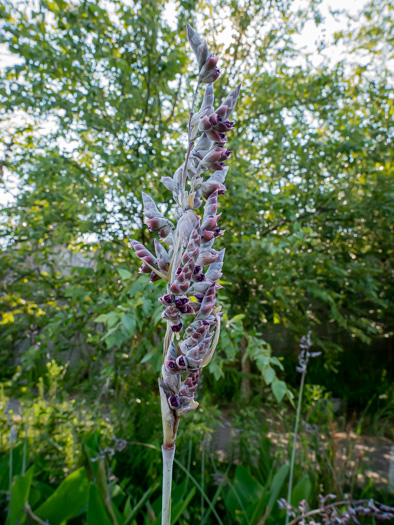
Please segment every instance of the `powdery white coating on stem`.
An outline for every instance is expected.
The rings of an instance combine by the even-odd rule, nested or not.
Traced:
[[[173,465],[175,453],[175,445],[171,448],[167,448],[164,444],[162,447],[163,469],[162,508],[162,516],[161,525],[171,525],[171,500],[172,478]]]

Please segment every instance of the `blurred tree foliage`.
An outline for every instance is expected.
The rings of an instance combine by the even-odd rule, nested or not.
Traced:
[[[151,245],[153,237],[142,224],[141,191],[149,192],[158,201],[170,201],[170,193],[158,182],[161,176],[170,175],[182,161],[190,91],[190,50],[185,48],[185,22],[196,18],[210,44],[230,19],[234,38],[228,46],[216,45],[224,74],[218,82],[220,96],[242,80],[242,96],[236,112],[237,131],[228,138],[234,153],[222,208],[226,257],[224,273],[228,332],[219,348],[218,367],[236,360],[244,329],[249,338],[264,337],[267,326],[285,327],[295,339],[312,328],[316,343],[326,350],[326,362],[332,365],[350,337],[363,342],[392,337],[392,241],[390,226],[393,222],[392,122],[389,61],[392,31],[389,0],[374,1],[364,10],[358,29],[335,35],[336,44],[345,50],[339,62],[316,65],[311,56],[297,49],[294,38],[309,20],[321,23],[318,2],[310,0],[302,10],[290,0],[177,2],[176,28],[168,22],[168,4],[161,0],[123,1],[39,1],[37,9],[6,1],[1,4],[1,39],[21,61],[5,69],[0,77],[1,135],[4,146],[1,185],[13,194],[1,214],[1,356],[2,377],[10,377],[16,357],[22,378],[35,380],[42,375],[49,358],[73,363],[67,376],[72,385],[94,376],[95,388],[113,388],[121,396],[132,374],[144,383],[144,371],[160,367],[161,322],[157,288],[136,276],[138,265],[130,245],[130,236]]]

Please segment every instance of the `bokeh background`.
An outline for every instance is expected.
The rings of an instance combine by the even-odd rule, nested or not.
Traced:
[[[227,250],[219,301],[223,306],[224,326],[219,345],[198,392],[200,409],[181,424],[178,441],[175,475],[173,524],[219,523],[232,524],[285,523],[275,499],[286,495],[286,480],[278,481],[289,458],[300,377],[296,370],[299,338],[310,330],[314,349],[323,353],[310,364],[306,378],[292,502],[306,498],[313,508],[320,494],[335,493],[339,498],[376,498],[390,504],[394,488],[393,292],[393,8],[390,1],[287,0],[125,1],[0,1],[0,251],[0,513],[7,525],[35,522],[20,505],[9,503],[14,486],[14,502],[28,499],[32,513],[52,524],[152,524],[160,521],[161,422],[157,386],[165,327],[158,298],[163,286],[139,275],[130,237],[152,246],[154,237],[143,224],[141,192],[148,192],[171,218],[171,194],[160,182],[161,176],[171,176],[184,159],[188,114],[196,73],[185,30],[187,20],[201,33],[218,57],[222,75],[215,85],[217,107],[228,91],[242,81],[242,92],[235,112],[236,130],[228,137],[232,154],[226,194],[221,199],[223,236],[216,242]]]

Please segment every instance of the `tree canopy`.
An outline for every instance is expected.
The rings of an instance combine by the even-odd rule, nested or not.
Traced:
[[[1,39],[21,61],[4,69],[0,77],[1,137],[4,144],[1,184],[14,194],[1,212],[1,274],[5,277],[0,297],[3,363],[19,355],[26,370],[62,353],[78,360],[81,372],[103,371],[112,351],[116,364],[129,370],[139,362],[157,364],[161,325],[155,287],[135,275],[138,267],[129,239],[153,243],[142,222],[141,191],[149,192],[157,201],[170,201],[170,193],[159,184],[160,176],[171,176],[184,159],[184,141],[193,77],[187,77],[191,56],[184,43],[186,20],[196,20],[208,41],[231,21],[233,39],[227,46],[215,46],[224,74],[219,81],[222,96],[242,81],[242,95],[236,111],[237,133],[230,138],[234,155],[222,208],[225,233],[220,245],[227,248],[224,271],[228,335],[220,346],[224,363],[233,361],[242,330],[233,328],[241,322],[246,333],[263,340],[268,328],[278,324],[296,338],[313,328],[330,365],[349,336],[367,343],[372,339],[392,337],[392,230],[393,218],[392,115],[389,53],[393,42],[388,0],[373,1],[365,7],[360,24],[334,36],[345,51],[342,60],[316,65],[308,54],[297,47],[293,38],[307,22],[321,23],[317,1],[297,10],[292,0],[178,2],[175,25],[167,17],[168,4],[161,0],[93,2],[42,1],[38,11],[4,2],[1,7]]]

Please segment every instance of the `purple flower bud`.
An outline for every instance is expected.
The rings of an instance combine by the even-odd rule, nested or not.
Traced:
[[[224,121],[220,121],[219,118],[221,119],[221,117],[219,117],[216,119],[218,123],[212,127],[215,131],[222,132],[228,132],[232,130],[234,126],[235,122],[234,121],[230,122],[229,120]],[[210,123],[211,121],[211,117],[209,117]]]
[[[201,274],[196,277],[196,281],[199,282],[205,281],[206,278],[204,274]]]
[[[199,79],[201,83],[211,83],[218,79],[220,75],[220,70],[216,66],[218,61],[218,57],[210,56],[201,69]]]
[[[195,313],[193,308],[192,308],[190,304],[185,304],[187,305],[180,306],[178,307],[179,311],[183,314],[193,314]]]
[[[214,162],[209,168],[210,170],[215,171],[223,171],[225,168],[224,162]]]
[[[139,273],[143,274],[144,273],[149,273],[151,272],[151,268],[144,263],[140,266],[139,271]]]
[[[202,161],[202,166],[211,166],[213,163],[222,161],[226,151],[225,148],[220,147],[218,146],[213,149],[206,154]]]
[[[178,372],[180,370],[175,361],[173,360],[169,360],[171,361],[166,361],[166,366],[173,372]]]
[[[222,214],[222,213],[217,214],[219,215],[212,216],[208,216],[203,222],[201,227],[203,230],[214,231]]]
[[[170,396],[168,400],[169,404],[171,408],[176,409],[180,407],[180,404],[179,397],[174,395],[175,396]]]
[[[212,56],[211,56],[204,65],[207,71],[211,71],[215,69],[218,61],[218,57]]]
[[[161,277],[157,275],[153,270],[150,275],[150,282],[152,282],[152,283],[161,279]]]
[[[193,274],[195,275],[201,272],[202,270],[202,266],[198,265],[196,265],[194,269]]]
[[[219,117],[217,113],[214,113],[207,117],[211,125],[211,128],[215,128],[216,126],[220,124]],[[221,120],[221,117],[220,118]]]
[[[181,332],[181,331],[183,327],[183,325],[181,321],[180,323],[176,325],[172,325],[171,328],[172,331],[175,332]]]
[[[202,240],[204,243],[208,242],[214,238],[214,232],[204,229],[202,236]]]
[[[226,231],[224,230],[222,230],[218,227],[219,228],[215,228],[213,232],[215,238],[216,237],[217,237],[221,235]]]
[[[176,271],[176,275],[180,275],[182,271],[182,268],[180,267],[178,267]]]
[[[179,368],[183,370],[187,369],[188,363],[187,365],[187,361],[184,356],[180,355],[176,360],[176,363]]]
[[[207,200],[205,207],[202,224],[201,227],[203,229],[205,228],[204,223],[207,218],[215,215],[217,211],[218,207],[218,195],[217,191],[213,191]]]
[[[211,83],[216,81],[219,77],[221,73],[221,71],[217,68],[215,68],[211,73],[203,77],[200,76],[200,81],[203,83]]]
[[[223,161],[224,161],[228,159],[233,152],[232,150],[225,150],[222,155],[220,159],[218,160]]]
[[[189,299],[187,297],[183,297],[175,300],[175,303],[177,307],[185,305],[189,302]]]
[[[202,266],[206,266],[206,265],[214,263],[218,257],[218,253],[220,253],[213,250],[209,250],[205,252],[200,254],[198,261]]]
[[[198,127],[199,131],[204,132],[206,132],[212,129],[212,126],[209,118],[207,117],[209,116],[204,116],[201,120]]]
[[[162,304],[166,306],[173,303],[174,301],[174,296],[171,294],[167,294],[162,297],[158,298],[158,299]]]
[[[170,304],[165,310],[162,315],[162,317],[170,321],[174,325],[178,324],[181,320],[181,318],[178,310],[175,304]]]
[[[177,281],[174,281],[170,288],[172,293],[176,295],[183,295],[184,292],[182,291],[181,286]]]
[[[228,109],[228,107],[227,105],[223,105],[215,111],[216,115],[218,115],[218,118],[221,120],[226,117]]]
[[[225,143],[227,140],[225,133],[223,133],[213,130],[211,130],[206,133],[206,134],[209,139],[221,145]]]
[[[155,257],[145,248],[145,246],[131,238],[131,242],[136,253],[137,257],[139,257],[144,263],[148,263],[152,266],[157,267],[157,261]],[[148,271],[144,271],[144,273],[148,273],[152,270],[149,269]]]
[[[172,230],[171,224],[167,223],[166,225],[159,230],[159,238],[162,240],[166,239],[171,232]]]
[[[148,227],[150,231],[154,232],[158,231],[168,224],[168,222],[165,218],[155,217],[145,221],[145,223]]]
[[[198,314],[196,319],[205,320],[209,316],[213,309],[215,305],[216,301],[216,296],[215,283],[212,284],[205,294],[205,296],[201,304],[201,307]]]
[[[204,294],[200,293],[195,293],[194,296],[198,302],[199,303],[201,303],[204,297]]]

